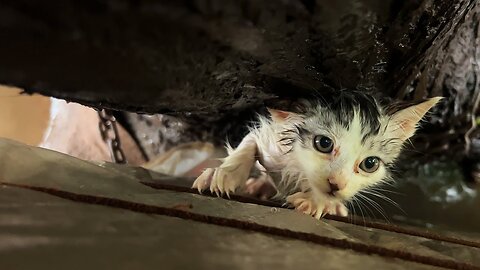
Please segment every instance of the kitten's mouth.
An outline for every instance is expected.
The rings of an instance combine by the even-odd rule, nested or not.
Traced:
[[[329,192],[328,190],[327,194],[333,197],[336,197],[336,194],[339,190],[338,186],[335,184],[331,184],[328,180],[329,188]]]
[[[316,186],[316,190],[325,196],[333,199],[334,198],[338,198],[338,189],[333,188],[326,186],[328,187],[323,186],[319,184]]]
[[[336,197],[335,193],[337,192],[332,190],[326,193],[328,194],[328,195],[332,197]]]

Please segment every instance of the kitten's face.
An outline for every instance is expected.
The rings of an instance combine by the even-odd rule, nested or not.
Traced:
[[[393,114],[388,114],[372,99],[366,100],[372,104],[361,103],[357,106],[340,106],[340,110],[319,106],[312,111],[301,117],[301,124],[295,124],[298,131],[298,139],[294,142],[292,153],[308,181],[313,192],[329,197],[330,199],[349,200],[361,190],[379,183],[388,178],[388,168],[400,154],[403,143],[414,134],[416,126],[426,112],[438,102],[439,98],[434,98],[420,104],[406,108]]]
[[[388,172],[386,167],[392,163],[400,152],[402,141],[385,131],[389,121],[385,116],[378,120],[381,124],[378,134],[372,133],[368,134],[367,129],[363,128],[359,112],[355,112],[352,120],[347,127],[335,121],[328,111],[324,111],[320,116],[312,116],[305,119],[305,129],[302,135],[302,139],[296,142],[293,152],[297,159],[314,192],[319,192],[330,197],[342,200],[347,200],[354,196],[359,190],[380,182],[386,178]]]

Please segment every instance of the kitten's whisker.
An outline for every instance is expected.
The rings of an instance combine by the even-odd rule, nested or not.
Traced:
[[[391,203],[396,206],[400,206],[399,205],[398,203],[394,201],[390,198],[380,193],[375,192],[371,190],[363,190],[359,192],[362,192],[378,197]]]
[[[386,192],[397,195],[405,195],[402,193],[386,189],[384,189],[377,187],[371,187],[370,189],[375,191],[379,191]]]
[[[361,213],[364,224],[364,226],[366,226],[366,222],[364,213],[360,204],[359,203],[359,202],[356,197],[353,197],[353,202],[355,202],[358,206]]]
[[[353,197],[350,202],[350,203],[352,207],[353,213],[352,218],[352,222],[354,219],[354,218],[358,216],[357,213],[355,203],[355,198]]]
[[[354,216],[356,216],[355,208],[352,202],[351,201],[347,201],[347,203],[350,207],[352,209],[353,215],[349,215],[350,222],[354,222],[353,221]]]
[[[374,212],[368,207],[368,205],[363,202],[362,202],[361,198],[364,198],[364,196],[360,194],[356,194],[359,196],[359,201],[358,199],[359,203],[361,203],[364,207],[365,205],[365,209],[368,210],[369,214],[370,213],[373,218],[376,218],[376,216]]]
[[[387,216],[387,215],[384,209],[375,201],[362,194],[359,194],[360,197],[365,199],[366,201],[366,203],[368,203],[378,211],[383,217],[387,223],[391,223]]]
[[[402,212],[402,213],[407,214],[401,207],[398,203],[394,201],[390,198],[385,196],[385,195],[371,191],[367,190],[363,190],[360,192],[363,192],[369,194],[373,196],[375,196],[391,204]]]
[[[358,201],[363,205],[364,205],[366,210],[368,210],[369,214],[370,212],[372,218],[376,219],[376,214],[375,216],[374,210],[373,212],[369,206],[371,206],[371,203],[367,201],[362,201],[362,200],[364,196],[360,194],[358,194],[359,196],[359,200]],[[377,211],[379,209],[377,209],[374,207]]]
[[[395,187],[395,184],[397,184],[393,181],[382,181],[381,183],[391,187]]]

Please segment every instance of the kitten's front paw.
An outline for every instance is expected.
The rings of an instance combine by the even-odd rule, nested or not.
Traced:
[[[316,204],[313,200],[310,193],[298,192],[296,193],[286,197],[287,202],[294,206],[296,210],[301,212],[305,214],[313,216],[317,218],[321,218],[322,211],[317,211],[318,209],[322,209],[324,208],[320,205]],[[321,216],[317,217],[317,216],[317,212],[319,212]]]
[[[204,170],[201,175],[197,177],[192,186],[192,188],[198,189],[199,192],[202,193],[201,192],[209,187],[211,183],[212,177],[215,171],[215,169],[213,168],[208,168]]]
[[[339,202],[327,202],[324,210],[325,214],[334,215],[338,216],[347,217],[348,215],[348,210],[346,206],[343,203]]]
[[[344,216],[348,216],[348,210],[343,203],[339,202],[326,201],[322,202],[323,201],[315,202],[313,199],[311,193],[298,192],[292,195],[291,195],[286,198],[287,202],[294,206],[296,210],[301,212],[312,216],[318,219],[322,217],[327,214],[333,215]]]
[[[223,195],[224,193],[228,196],[245,183],[248,178],[250,172],[250,168],[244,164],[239,164],[236,166],[221,166],[217,168],[208,168],[197,178],[193,184],[192,188],[196,188],[200,192],[208,188],[209,188],[211,192],[217,194],[217,196]]]

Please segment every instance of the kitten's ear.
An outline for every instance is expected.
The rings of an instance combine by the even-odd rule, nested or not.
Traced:
[[[431,108],[437,104],[443,97],[436,97],[428,99],[428,100],[418,104],[410,106],[406,108],[396,112],[392,115],[389,121],[387,131],[395,134],[399,138],[404,141],[413,136],[416,130],[417,126],[419,122]]]
[[[291,112],[273,109],[271,108],[267,108],[271,116],[273,121],[277,123],[285,123],[287,122],[294,123],[303,121],[303,117],[299,114]]]

